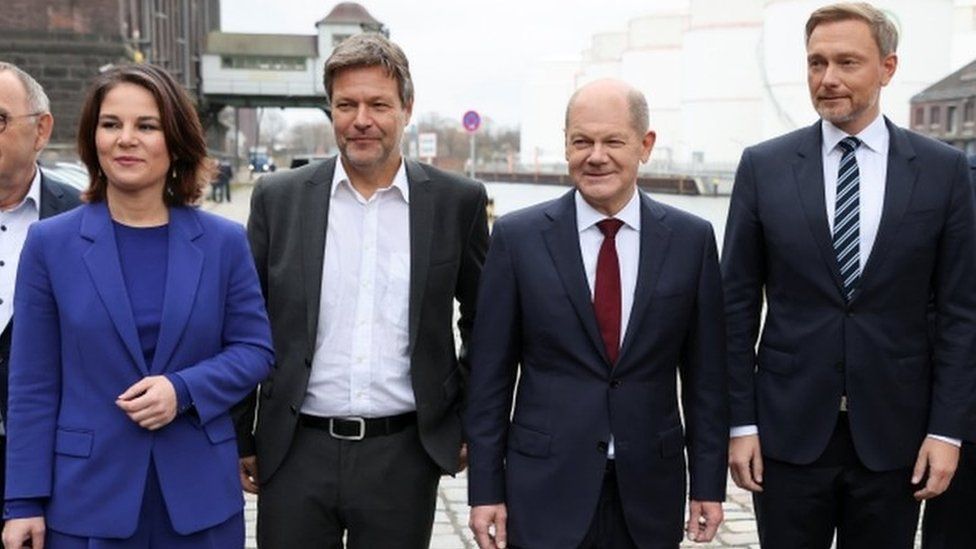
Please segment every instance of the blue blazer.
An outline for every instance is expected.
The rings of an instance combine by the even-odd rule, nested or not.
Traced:
[[[869,470],[882,471],[912,466],[926,433],[966,439],[974,436],[968,412],[976,390],[974,351],[976,336],[976,212],[964,154],[946,145],[887,123],[890,139],[882,216],[878,233],[851,302],[846,303],[826,216],[820,122],[744,150],[731,199],[722,260],[729,342],[732,425],[758,424],[763,454],[774,459],[800,465],[810,464],[822,454],[835,428],[841,397],[846,391],[851,432],[857,455]],[[930,303],[939,322],[930,332]],[[760,338],[760,314],[765,300],[767,310]]]
[[[632,310],[616,366],[607,362],[581,257],[573,191],[559,199],[507,215],[496,223],[482,276],[471,350],[471,379],[465,421],[469,447],[469,500],[472,505],[507,503],[509,540],[512,546],[555,549],[578,546],[586,532],[599,497],[607,459],[607,443],[613,433],[620,497],[630,533],[639,546],[679,545],[686,497],[686,447],[692,499],[721,502],[725,496],[728,426],[726,360],[720,277],[713,230],[705,221],[640,194],[641,221],[638,274]],[[676,376],[682,377],[683,430]],[[518,397],[512,413],[513,392]]]
[[[71,212],[35,223],[29,230],[19,268],[15,298],[17,318],[13,336],[8,427],[7,499],[46,498],[45,515],[50,529],[81,537],[128,537],[136,530],[150,457],[154,462],[172,523],[179,533],[191,533],[220,523],[242,510],[235,438],[229,410],[268,375],[273,357],[264,303],[242,226],[191,208],[171,207],[166,288],[159,337],[152,365],[145,364],[120,264],[114,231],[105,202],[81,206]],[[156,432],[141,428],[114,404],[117,396],[145,376],[174,373],[185,382],[195,408]]]

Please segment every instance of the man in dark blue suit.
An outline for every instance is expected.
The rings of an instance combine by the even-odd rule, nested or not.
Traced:
[[[812,102],[822,119],[815,124],[745,150],[739,166],[730,206],[722,263],[728,329],[732,425],[729,463],[735,483],[754,492],[760,541],[764,548],[829,548],[836,530],[839,548],[912,548],[920,502],[944,492],[955,471],[974,388],[973,348],[976,331],[976,217],[965,157],[956,149],[896,127],[879,113],[880,89],[890,81],[897,67],[897,29],[884,13],[865,3],[828,5],[815,11],[806,24],[808,81]],[[929,303],[933,300],[938,326],[929,334]]]
[[[465,422],[470,454],[469,501],[472,506],[470,522],[480,548],[677,548],[681,542],[686,490],[685,448],[690,476],[689,535],[699,541],[710,541],[722,519],[728,427],[725,339],[720,279],[713,232],[708,222],[654,201],[636,188],[638,166],[648,160],[656,135],[648,129],[647,103],[641,93],[619,81],[603,80],[584,86],[570,99],[566,119],[566,156],[576,189],[555,200],[505,216],[496,223],[482,278],[471,350],[471,379]],[[681,421],[676,373],[680,373],[685,430]]]
[[[51,135],[54,121],[50,111],[49,101],[42,87],[28,74],[12,64],[0,62],[0,497],[4,492],[6,441],[4,420],[7,416],[8,368],[13,320],[13,296],[16,270],[28,227],[33,222],[73,208],[80,204],[79,191],[45,176],[37,164],[38,155],[46,146]]]
[[[976,523],[973,519],[976,514],[976,431],[976,407],[973,407],[970,417],[972,422],[969,435],[962,445],[957,471],[949,488],[943,495],[927,503],[922,526],[922,549],[951,549],[976,546]],[[976,188],[976,153],[969,156],[970,173],[973,186]]]

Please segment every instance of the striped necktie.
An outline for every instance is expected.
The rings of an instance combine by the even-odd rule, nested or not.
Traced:
[[[833,236],[833,245],[837,259],[846,300],[850,301],[860,278],[859,221],[859,171],[855,153],[861,141],[855,137],[849,136],[840,141],[839,145],[843,152],[838,173]]]

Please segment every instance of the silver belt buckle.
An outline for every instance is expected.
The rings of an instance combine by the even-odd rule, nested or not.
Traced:
[[[355,441],[363,440],[365,436],[365,419],[361,417],[347,417],[345,418],[338,418],[344,421],[350,421],[358,423],[359,427],[359,433],[356,435],[345,435],[336,433],[334,427],[336,418],[329,418],[329,433],[332,437],[340,440]]]
[[[847,396],[842,394],[840,402],[839,410],[843,412],[847,412],[848,410],[848,403]]]

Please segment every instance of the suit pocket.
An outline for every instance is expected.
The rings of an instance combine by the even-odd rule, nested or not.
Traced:
[[[796,360],[793,354],[778,350],[764,345],[760,345],[757,360],[759,369],[785,375],[792,374],[795,369]]]
[[[93,443],[93,431],[89,430],[75,429],[63,429],[59,428],[56,433],[56,441],[55,452],[58,454],[75,457],[88,458],[91,454]]]
[[[510,427],[508,437],[508,444],[509,448],[521,454],[532,457],[544,458],[550,456],[551,436],[513,423]]]
[[[930,358],[928,354],[921,354],[913,356],[900,358],[897,361],[897,375],[900,380],[906,382],[916,382],[924,379],[930,373]]]
[[[660,450],[662,458],[669,458],[681,454],[684,448],[684,439],[682,425],[677,426],[658,433],[658,437],[660,442]]]
[[[216,418],[203,426],[205,433],[212,444],[218,444],[231,439],[235,439],[236,435],[234,430],[232,421],[229,416],[225,415]]]

